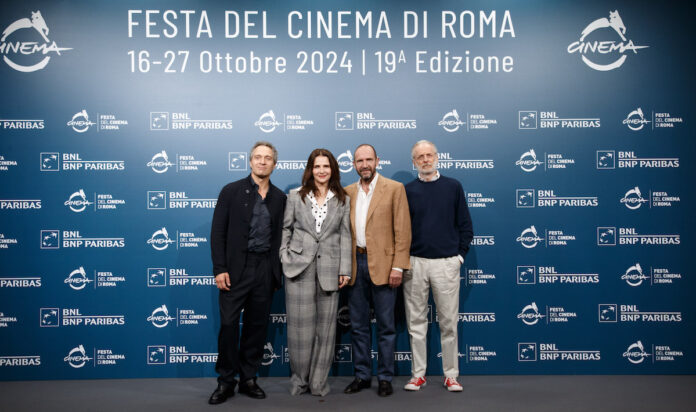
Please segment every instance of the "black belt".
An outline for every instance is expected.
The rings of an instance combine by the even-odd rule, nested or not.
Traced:
[[[360,254],[367,254],[367,249],[362,247],[357,247],[356,245],[356,252]]]

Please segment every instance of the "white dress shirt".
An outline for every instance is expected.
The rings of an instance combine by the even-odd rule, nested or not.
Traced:
[[[356,210],[355,215],[356,241],[356,245],[359,247],[366,248],[366,237],[365,235],[367,215],[369,207],[379,175],[375,171],[375,175],[370,184],[368,194],[364,191],[360,180],[358,181],[357,188]]]

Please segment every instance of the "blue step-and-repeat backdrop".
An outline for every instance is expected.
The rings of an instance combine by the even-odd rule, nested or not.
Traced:
[[[462,374],[679,374],[696,372],[694,277],[688,256],[694,252],[691,181],[694,177],[694,65],[690,16],[681,3],[636,1],[444,1],[242,2],[42,1],[5,2],[0,8],[0,89],[0,380],[214,376],[219,315],[210,259],[210,224],[219,191],[226,183],[247,177],[249,149],[257,139],[275,143],[280,157],[271,181],[285,191],[298,186],[310,150],[325,146],[338,157],[344,186],[358,180],[351,162],[355,146],[366,141],[377,147],[381,174],[405,183],[415,178],[409,150],[416,140],[428,138],[438,144],[441,172],[462,181],[477,235],[462,270],[459,324],[459,361]],[[275,293],[261,376],[289,376],[283,291]],[[352,375],[349,315],[342,296],[333,375]],[[396,373],[409,375],[411,354],[399,299]],[[430,306],[429,374],[441,374],[436,307]]]

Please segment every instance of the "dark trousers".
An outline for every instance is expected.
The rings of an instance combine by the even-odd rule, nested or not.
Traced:
[[[370,307],[371,300],[377,322],[378,342],[378,367],[377,372],[379,380],[391,381],[394,374],[394,356],[396,336],[395,329],[394,309],[396,298],[396,290],[386,285],[377,286],[372,283],[369,272],[367,261],[367,254],[357,253],[357,270],[355,284],[348,290],[349,309],[352,331],[353,357],[355,372],[355,376],[364,380],[370,380],[372,376]]]
[[[236,383],[235,376],[238,372],[241,381],[255,378],[257,371],[262,359],[267,333],[268,322],[273,292],[273,279],[269,253],[248,253],[244,270],[238,280],[231,279],[230,291],[220,291],[219,300],[221,319],[221,326],[218,339],[218,356],[216,367],[219,382],[229,384]],[[240,338],[240,312],[244,310],[242,333]]]

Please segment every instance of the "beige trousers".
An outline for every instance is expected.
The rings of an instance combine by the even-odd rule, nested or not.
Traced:
[[[442,364],[445,377],[455,377],[459,376],[458,359],[458,336],[457,329],[459,308],[460,270],[461,264],[457,256],[435,259],[420,258],[411,256],[411,270],[404,273],[403,286],[406,319],[413,356],[412,361],[412,377],[419,377],[425,376],[427,365],[427,347],[426,340],[428,325],[427,315],[429,290],[432,289],[433,295],[437,310],[439,326],[441,334]]]

